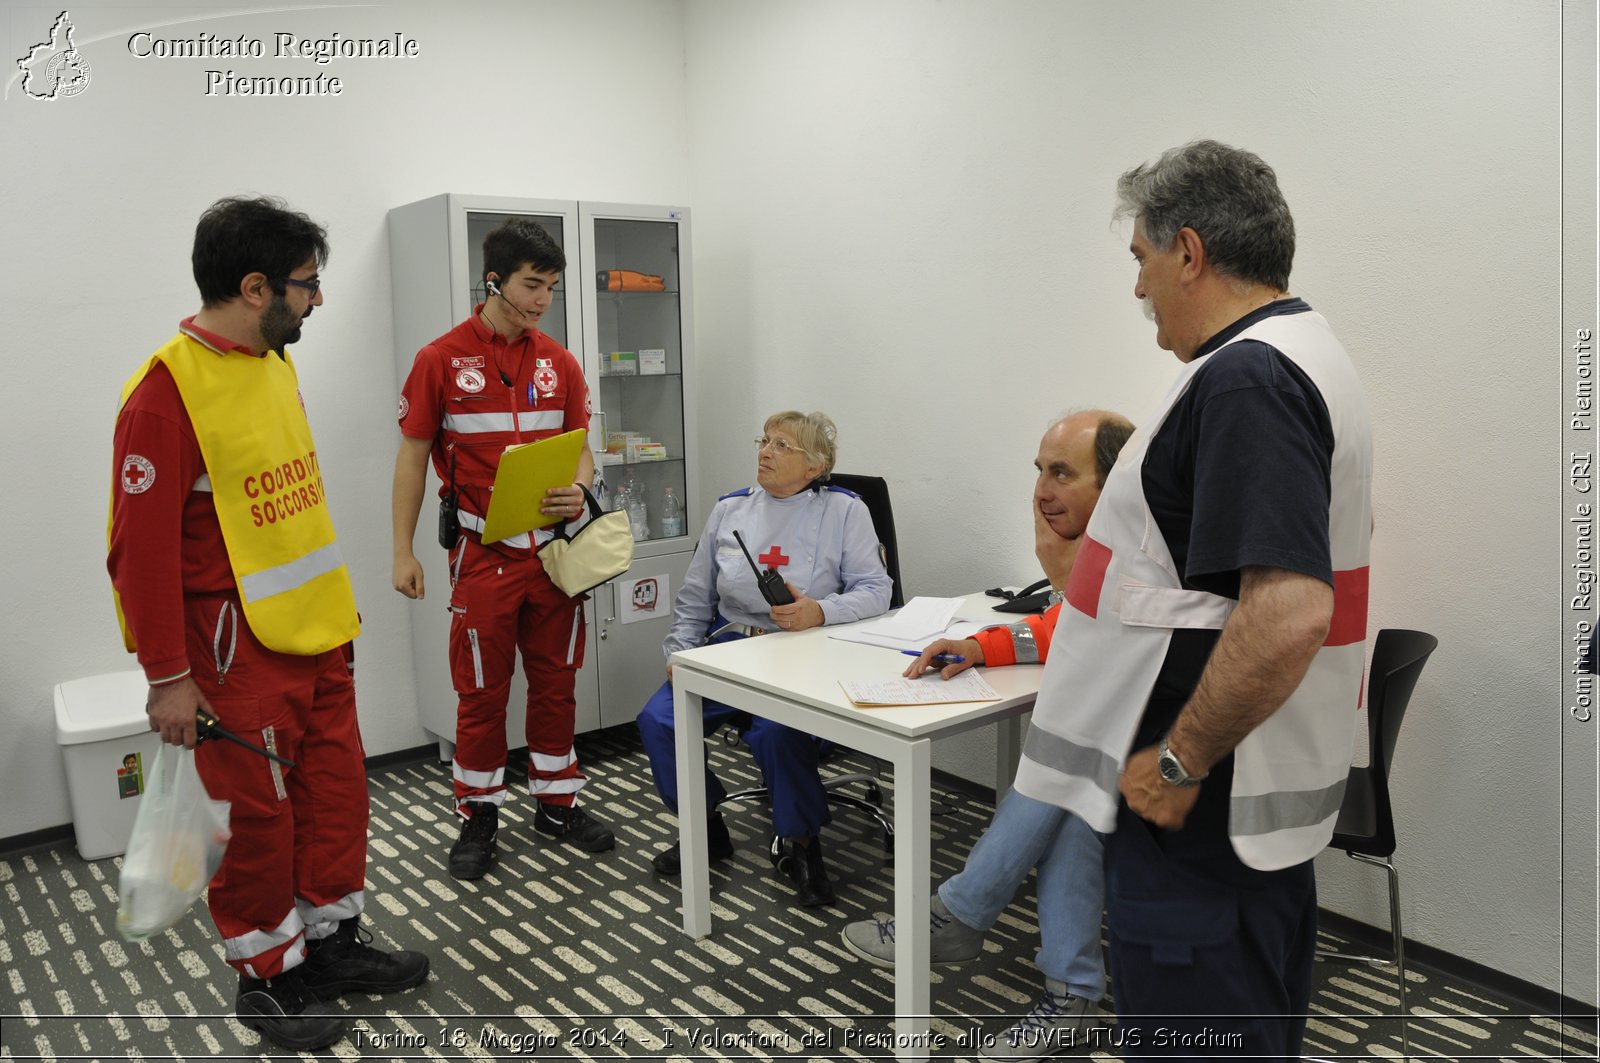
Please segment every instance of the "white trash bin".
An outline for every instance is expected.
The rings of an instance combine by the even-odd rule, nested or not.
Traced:
[[[141,671],[136,670],[71,680],[57,685],[54,692],[57,739],[62,751],[78,850],[86,861],[118,855],[125,851],[160,740],[158,733],[151,731],[145,709],[149,685]]]

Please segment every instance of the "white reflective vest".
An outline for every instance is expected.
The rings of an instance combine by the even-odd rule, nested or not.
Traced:
[[[1102,833],[1114,830],[1120,776],[1175,628],[1222,628],[1236,603],[1231,599],[1185,588],[1144,496],[1142,468],[1150,441],[1213,353],[1186,365],[1154,418],[1130,437],[1103,489],[1073,568],[1015,785],[1020,793],[1068,808]],[[1245,329],[1231,343],[1257,339],[1277,349],[1309,375],[1327,406],[1334,434],[1329,525],[1336,602],[1329,636],[1297,688],[1282,707],[1235,747],[1228,834],[1242,863],[1261,870],[1276,870],[1306,861],[1327,845],[1340,806],[1356,737],[1364,664],[1371,509],[1371,430],[1366,400],[1348,356],[1321,315],[1309,311],[1270,317]]]

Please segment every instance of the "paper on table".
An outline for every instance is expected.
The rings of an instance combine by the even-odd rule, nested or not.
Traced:
[[[853,704],[862,707],[882,707],[970,702],[999,700],[999,695],[978,671],[968,670],[949,680],[940,679],[936,673],[914,680],[901,678],[878,680],[841,680],[840,685]]]
[[[991,624],[964,619],[955,618],[943,632],[930,637],[911,639],[903,639],[870,633],[865,627],[851,625],[829,632],[830,638],[893,649],[920,651],[937,638],[956,640],[967,638]]]
[[[899,639],[926,640],[936,637],[946,629],[958,609],[963,603],[963,599],[919,596],[908,602],[891,616],[885,616],[859,628],[862,632]]]

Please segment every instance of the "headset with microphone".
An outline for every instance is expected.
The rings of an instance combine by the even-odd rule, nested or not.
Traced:
[[[486,289],[491,295],[499,297],[505,305],[509,307],[526,320],[530,315],[512,302],[504,294],[494,279],[485,278]]]
[[[526,312],[520,309],[503,294],[495,280],[486,276],[485,281],[486,289],[490,294],[498,297],[508,306],[525,319],[529,316]],[[496,358],[496,368],[503,384],[509,389],[515,387],[512,378],[498,363],[498,358]]]

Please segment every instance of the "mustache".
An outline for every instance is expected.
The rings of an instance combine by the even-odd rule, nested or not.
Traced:
[[[1140,301],[1142,311],[1147,320],[1153,323],[1155,320],[1155,313],[1153,305],[1149,297],[1143,297]]]

